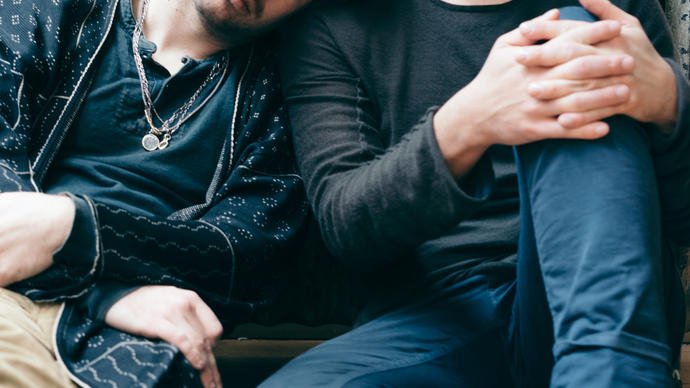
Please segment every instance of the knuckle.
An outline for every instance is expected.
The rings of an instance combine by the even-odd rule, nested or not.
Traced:
[[[525,138],[530,139],[535,139],[539,138],[540,131],[534,126],[532,125],[524,125],[522,129],[522,134]]]
[[[178,348],[183,349],[187,349],[191,346],[189,338],[185,333],[178,333],[174,335],[173,334],[172,343],[175,344]]]
[[[573,96],[570,100],[568,104],[566,104],[566,110],[579,110],[583,108],[585,106],[586,102],[586,97],[580,94],[578,94]]]
[[[562,53],[562,59],[568,60],[576,57],[578,52],[578,47],[576,44],[572,43],[568,43],[563,46]]]
[[[199,297],[194,293],[185,292],[179,296],[176,300],[178,309],[184,312],[189,312],[194,310],[196,305],[199,301]]]
[[[574,128],[578,126],[578,120],[576,115],[572,114],[567,114],[560,116],[558,121],[563,127],[570,128]]]
[[[571,81],[571,85],[573,90],[576,91],[582,91],[595,89],[597,86],[597,81],[595,80],[574,80],[576,81]]]
[[[183,313],[188,314],[194,311],[195,307],[195,303],[189,299],[185,299],[180,302],[180,309]]]
[[[201,353],[202,353],[207,349],[206,340],[200,337],[191,341],[191,348],[193,348],[196,352]]]
[[[199,295],[195,292],[191,290],[183,290],[183,298],[188,301],[191,302],[196,302],[200,300],[200,299]]]
[[[540,63],[543,59],[544,55],[543,50],[546,48],[535,48],[533,49],[523,49],[526,55],[526,62],[532,64],[536,63]]]
[[[556,85],[550,82],[543,82],[538,85],[538,89],[536,89],[535,94],[539,97],[547,97],[552,96],[555,92],[556,94],[557,89]]]
[[[509,34],[510,33],[504,33],[497,38],[494,44],[494,47],[501,46],[505,45],[507,40],[508,40]]]
[[[529,116],[530,116],[538,112],[539,108],[541,105],[537,100],[531,99],[522,104],[520,108],[523,114]]]
[[[0,286],[4,286],[8,285],[12,283],[15,277],[15,270],[11,266],[6,264],[7,263],[3,263],[1,264],[0,265]]]
[[[580,76],[585,75],[587,74],[591,67],[588,61],[584,59],[582,59],[574,62],[573,66],[575,74]]]
[[[211,338],[214,340],[218,338],[222,335],[223,331],[223,326],[217,321],[213,323],[211,328],[210,331]]]

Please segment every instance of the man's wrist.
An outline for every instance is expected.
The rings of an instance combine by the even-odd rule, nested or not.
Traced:
[[[97,239],[95,218],[87,199],[81,198],[69,193],[61,193],[61,195],[66,196],[72,203],[74,207],[74,214],[70,229],[63,244],[54,254],[54,262],[60,262],[65,263],[72,267],[82,266],[90,268],[97,254]]]
[[[488,148],[490,144],[478,135],[479,131],[474,128],[469,117],[462,122],[458,122],[457,117],[462,115],[462,113],[455,111],[454,107],[448,106],[450,102],[437,111],[433,118],[433,126],[435,135],[442,155],[446,162],[453,177],[457,179],[466,174],[477,162]]]
[[[64,246],[71,234],[76,215],[76,207],[74,201],[70,196],[63,194],[55,195],[55,203],[54,210],[56,213],[54,229],[56,234],[54,244],[53,254],[59,252]]]

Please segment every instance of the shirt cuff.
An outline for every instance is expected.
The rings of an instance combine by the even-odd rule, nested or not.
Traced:
[[[459,179],[455,179],[452,175],[444,158],[434,132],[433,123],[433,117],[440,106],[428,109],[426,119],[422,120],[427,126],[425,134],[425,143],[438,173],[434,175],[434,180],[440,180],[447,183],[448,187],[454,187],[448,191],[455,193],[455,198],[463,202],[479,205],[487,201],[492,192],[495,181],[495,176],[490,158],[486,152],[469,171]]]
[[[688,126],[690,123],[690,84],[685,76],[683,72],[675,62],[669,59],[664,58],[671,67],[675,74],[677,85],[677,104],[678,110],[673,131],[669,134],[665,134],[658,130],[652,131],[652,145],[654,153],[663,153],[674,147],[680,140],[683,136],[688,136]]]
[[[132,285],[111,281],[98,282],[95,287],[91,290],[81,302],[81,307],[86,310],[88,316],[92,319],[98,322],[105,322],[105,318],[107,313],[114,304],[127,295],[141,287],[138,285]]]
[[[75,207],[75,216],[71,232],[68,238],[63,245],[53,256],[55,264],[67,264],[71,266],[84,266],[91,267],[97,254],[97,237],[95,217],[87,200],[81,198],[70,193],[61,193],[68,196],[74,201]]]

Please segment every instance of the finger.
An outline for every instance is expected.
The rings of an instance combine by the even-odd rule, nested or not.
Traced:
[[[552,122],[546,123],[541,126],[542,128],[541,134],[544,139],[572,139],[591,140],[603,137],[609,132],[609,126],[604,122],[594,122],[580,127],[569,129],[564,127],[554,120]]]
[[[579,57],[555,67],[547,73],[546,78],[551,79],[562,79],[579,80],[622,75],[631,73],[634,69],[635,63],[632,57],[625,55],[588,55]]]
[[[636,18],[617,7],[608,0],[580,0],[581,5],[588,11],[603,20],[615,20],[627,24],[633,24],[637,22]]]
[[[527,66],[545,66],[550,67],[559,65],[578,57],[595,54],[597,51],[593,45],[600,42],[614,38],[620,34],[620,25],[616,22],[604,21],[606,22],[587,23],[583,26],[575,29],[556,38],[543,45],[534,46],[522,48],[516,55],[517,62]]]
[[[222,387],[222,382],[220,374],[218,368],[216,360],[211,347],[209,347],[209,365],[208,369],[212,371],[213,380],[215,384],[215,387]]]
[[[532,67],[530,66],[553,67],[565,63],[575,58],[590,55],[596,54],[597,50],[592,46],[579,44],[574,42],[567,42],[558,44],[535,46],[530,46],[519,49],[515,58],[517,62],[525,66]]]
[[[208,368],[205,369],[201,371],[200,370],[199,376],[203,387],[206,388],[215,388],[216,386],[215,379],[214,379],[212,374],[213,372]]]
[[[543,40],[551,40],[560,37],[566,37],[571,40],[585,44],[593,44],[612,39],[620,34],[621,26],[617,21],[605,21],[589,22],[574,20],[538,20],[522,23],[520,26],[520,32],[528,39],[536,41]]]
[[[186,322],[186,320],[175,317],[176,321],[172,322],[165,320],[159,324],[159,337],[175,346],[180,350],[192,367],[200,371],[206,368],[208,364],[208,357],[205,348],[204,340],[201,334]]]
[[[215,387],[220,386],[220,375],[217,369],[216,362],[213,352],[213,348],[222,333],[222,326],[215,315],[212,311],[195,292],[185,291],[181,297],[183,305],[182,310],[183,314],[176,316],[177,319],[182,318],[188,327],[190,327],[194,336],[200,336],[194,338],[193,346],[199,348],[194,351],[198,356],[202,358],[203,366],[200,376],[205,380],[205,386],[211,386]]]
[[[584,44],[591,45],[612,39],[620,35],[621,30],[621,26],[619,22],[610,20],[603,20],[601,21],[587,23],[579,28],[575,28],[562,35],[560,38],[565,39]]]
[[[207,304],[200,299],[199,303],[195,304],[196,315],[199,321],[199,325],[203,328],[206,338],[210,340],[213,346],[217,342],[222,335],[223,329],[222,325],[215,314]]]
[[[542,100],[550,100],[563,97],[578,92],[600,89],[605,87],[617,85],[628,85],[631,83],[629,74],[624,76],[619,76],[600,78],[585,80],[568,80],[558,79],[537,81],[528,85],[528,93],[531,97]]]
[[[539,39],[534,40],[527,38],[521,33],[519,27],[505,34],[498,38],[497,44],[502,45],[506,45],[523,46],[530,45],[536,43]],[[557,20],[559,16],[559,12],[558,9],[552,9],[539,16],[529,21],[546,20]]]
[[[209,362],[208,366],[204,369],[200,371],[200,379],[204,387],[209,388],[218,388],[222,387],[222,383],[215,359],[212,353],[210,353],[209,358]],[[209,346],[209,352],[211,349]]]
[[[627,102],[630,96],[630,89],[623,84],[618,86],[613,86],[591,91],[581,92],[572,94],[545,104],[545,115],[552,116],[560,115],[564,113],[570,113],[585,112],[604,108],[622,104]]]
[[[565,128],[576,128],[611,117],[622,112],[622,105],[615,105],[617,106],[612,106],[590,111],[577,113],[565,113],[558,116],[558,122]]]

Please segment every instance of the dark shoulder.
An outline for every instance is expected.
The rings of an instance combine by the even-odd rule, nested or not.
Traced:
[[[279,36],[274,32],[263,35],[240,49],[239,57],[245,58],[246,64],[244,70],[241,75],[242,81],[249,91],[259,89],[264,91],[275,90],[279,89],[278,68]]]
[[[380,41],[385,42],[400,36],[399,29],[404,28],[405,17],[400,17],[396,13],[405,12],[412,2],[397,0],[357,0],[341,1],[325,0],[314,6],[310,7],[293,18],[281,28],[281,38],[283,42],[284,55],[290,55],[290,51],[300,53],[306,50],[327,46],[347,58],[358,58],[372,51],[378,50]],[[309,55],[307,51],[303,54]]]
[[[282,96],[278,68],[278,38],[275,33],[269,33],[255,40],[241,49],[240,56],[244,57],[246,62],[244,68],[239,75],[240,87],[238,104],[240,120],[244,125],[266,127],[265,116],[281,109],[282,103]]]

